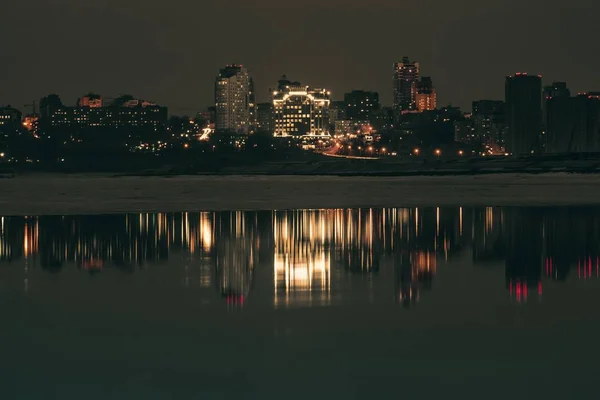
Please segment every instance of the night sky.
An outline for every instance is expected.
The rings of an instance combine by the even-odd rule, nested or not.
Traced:
[[[71,0],[3,0],[0,16],[0,34],[3,40],[0,61],[0,103],[24,109],[23,105],[52,92],[59,93],[65,103],[74,103],[77,97],[91,91],[111,97],[127,93],[168,106],[174,114],[190,114],[212,104],[214,79],[220,67],[228,63],[243,63],[254,78],[259,101],[266,101],[268,90],[283,73],[307,85],[330,88],[335,99],[341,99],[344,92],[354,89],[377,90],[384,104],[391,104],[392,64],[405,55],[420,62],[423,75],[432,77],[438,92],[438,105],[453,104],[469,110],[471,99],[503,98],[504,76],[519,71],[544,74],[544,83],[565,79],[573,92],[600,90],[599,74],[600,48],[598,44],[600,4],[598,0],[503,0],[420,0],[311,0],[289,1],[280,0],[228,1],[198,0],[109,0],[93,1]]]

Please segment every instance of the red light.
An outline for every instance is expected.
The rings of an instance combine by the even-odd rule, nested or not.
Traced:
[[[538,295],[542,295],[543,292],[542,287],[542,282],[538,282]]]

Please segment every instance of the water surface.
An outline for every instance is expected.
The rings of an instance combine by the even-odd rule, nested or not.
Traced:
[[[0,331],[0,394],[2,398],[294,398],[430,398],[458,394],[471,398],[583,398],[595,396],[594,381],[598,368],[600,239],[600,207],[539,208],[454,208],[421,208],[178,213],[81,216],[7,217],[0,218],[0,312],[4,322]]]

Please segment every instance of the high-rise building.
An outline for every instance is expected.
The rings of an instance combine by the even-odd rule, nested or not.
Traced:
[[[249,133],[255,133],[257,129],[257,117],[256,102],[255,95],[254,82],[252,78],[249,78],[249,91],[250,91],[248,99],[249,101]]]
[[[415,83],[419,81],[420,75],[420,66],[418,62],[410,61],[408,57],[403,57],[402,62],[396,63],[394,65],[394,83],[393,104],[394,110],[398,115],[403,111],[416,110],[416,96]]]
[[[490,150],[496,154],[505,152],[505,105],[503,101],[499,100],[479,100],[472,103],[472,117],[474,133],[475,137],[485,150]]]
[[[353,91],[344,95],[344,99],[346,111],[346,118],[355,121],[361,121],[370,120],[372,113],[379,109],[379,96],[377,92],[372,92],[360,90],[353,90]]]
[[[345,101],[331,101],[329,107],[328,111],[330,130],[335,132],[336,121],[343,121],[347,119],[346,114],[346,105]]]
[[[544,95],[544,99],[548,100],[552,98],[561,97],[571,97],[570,91],[567,86],[566,82],[553,82],[552,84],[544,87],[543,91]]]
[[[324,89],[312,89],[307,86],[287,86],[280,90],[272,92],[275,118],[275,136],[285,137],[286,136],[325,136],[329,135],[329,125],[328,110],[330,102],[330,93]]]
[[[431,111],[436,109],[437,105],[437,98],[436,91],[433,85],[432,81],[430,77],[422,77],[419,81],[414,83],[415,88],[412,90],[416,93],[415,97],[417,111],[421,112],[426,111]]]
[[[546,153],[567,153],[600,152],[600,96],[596,96],[592,93],[571,97],[559,96],[548,99],[547,110]]]
[[[274,133],[274,120],[273,103],[259,103],[256,105],[257,125],[257,131],[261,132],[265,132]]]
[[[542,116],[542,104],[541,100],[542,92],[542,81],[541,76],[533,75],[528,75],[525,73],[517,73],[516,75],[507,77],[505,84],[505,102],[506,120],[508,128],[508,134],[506,140],[506,151],[514,156],[521,155],[531,154],[539,150]]]
[[[567,98],[571,97],[571,93],[567,86],[566,82],[554,82],[550,85],[544,86],[543,91],[542,104],[543,122],[546,128],[548,127],[548,103],[551,99],[562,98]]]
[[[216,131],[227,131],[239,133],[249,133],[251,130],[251,110],[253,107],[253,85],[246,69],[240,65],[229,65],[219,71],[220,72],[215,84]]]

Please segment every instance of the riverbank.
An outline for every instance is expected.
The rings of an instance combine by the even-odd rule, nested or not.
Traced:
[[[305,208],[337,208],[435,206],[493,206],[600,205],[600,174],[504,174],[468,176],[368,177],[306,176],[202,176],[148,177],[117,177],[97,174],[91,175],[30,174],[2,180],[0,194],[0,215],[47,215],[193,211],[208,210],[259,210]]]

